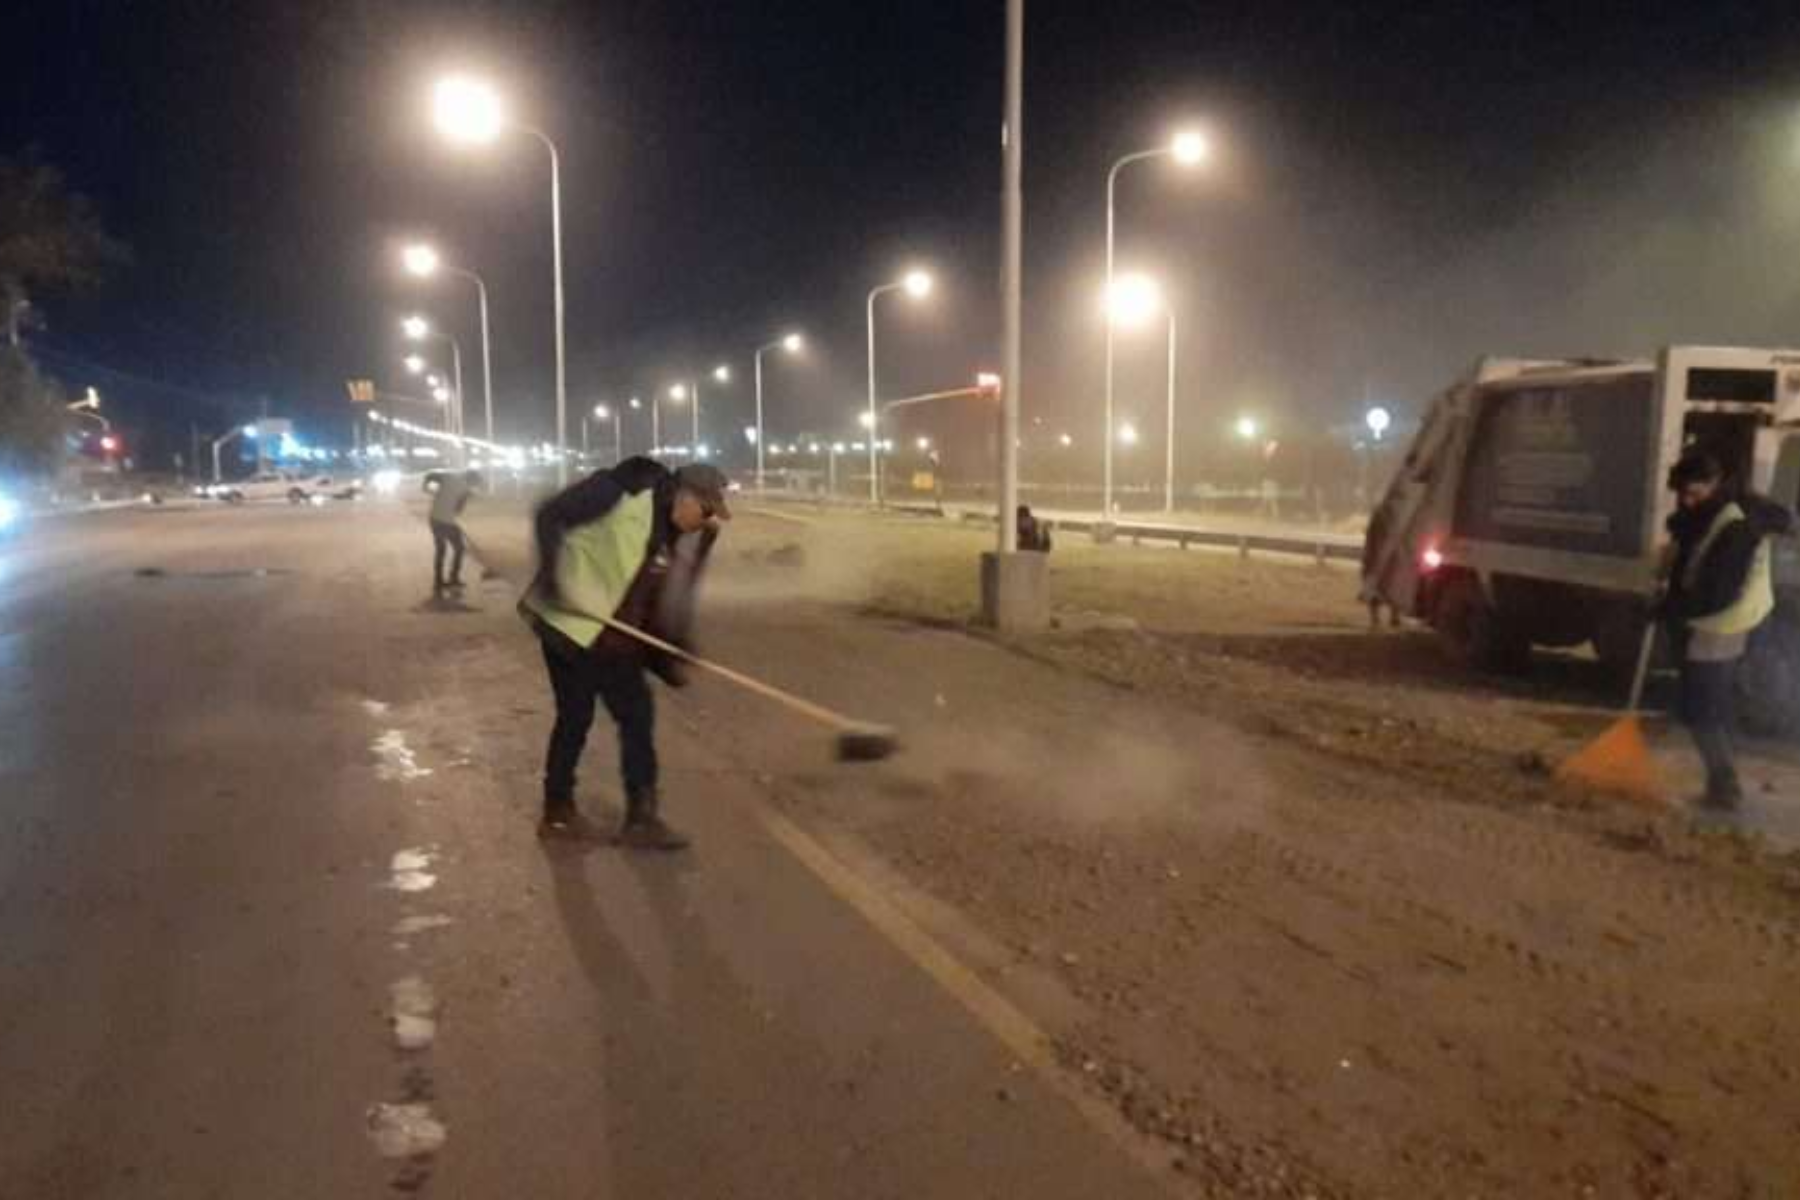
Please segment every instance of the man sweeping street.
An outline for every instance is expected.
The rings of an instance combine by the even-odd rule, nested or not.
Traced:
[[[714,466],[694,463],[674,471],[646,458],[634,458],[583,479],[544,503],[535,516],[539,574],[520,602],[521,611],[540,638],[557,712],[546,755],[541,836],[554,839],[599,840],[601,833],[575,806],[576,771],[598,703],[603,704],[618,730],[626,813],[617,841],[628,847],[677,851],[689,841],[661,818],[650,672],[676,687],[684,682],[680,664],[609,623],[614,622],[684,648],[688,645],[695,590],[721,523],[729,518],[726,477]]]
[[[1710,808],[1730,810],[1740,805],[1742,792],[1733,758],[1730,732],[1736,669],[1752,633],[1775,607],[1769,537],[1789,532],[1793,520],[1787,510],[1769,500],[1746,493],[1734,497],[1721,462],[1711,454],[1691,449],[1669,470],[1668,487],[1677,494],[1677,508],[1668,521],[1673,551],[1662,612],[1680,671],[1679,715],[1689,728],[1706,768],[1706,789],[1701,803]]]
[[[450,591],[462,591],[461,573],[465,554],[465,537],[461,525],[461,517],[480,479],[477,471],[437,471],[426,477],[424,488],[432,498],[428,522],[433,540],[433,595],[440,598]],[[448,557],[449,571],[445,570]]]

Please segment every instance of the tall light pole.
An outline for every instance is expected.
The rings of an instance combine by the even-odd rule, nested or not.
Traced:
[[[443,262],[434,248],[425,244],[414,244],[403,251],[403,263],[410,273],[421,278],[430,278],[440,270],[473,283],[477,289],[479,313],[483,375],[483,390],[485,439],[492,444],[494,440],[494,414],[491,381],[491,349],[487,290],[481,277],[472,271]]]
[[[698,422],[698,398],[697,387],[684,383],[678,383],[668,388],[668,398],[676,403],[692,402],[695,411],[694,420],[695,443],[697,446]]]
[[[798,354],[802,349],[804,343],[800,333],[790,333],[760,347],[754,353],[756,472],[756,487],[760,493],[764,488],[764,445],[765,441],[762,358],[767,351],[779,348],[790,354]]]
[[[240,437],[245,437],[255,440],[260,433],[255,425],[246,425],[231,430],[211,442],[211,448],[213,468],[213,480],[216,484],[222,480],[221,451],[224,446]]]
[[[1204,135],[1195,131],[1183,131],[1175,136],[1169,144],[1128,154],[1117,160],[1108,173],[1106,189],[1106,287],[1110,295],[1114,281],[1115,251],[1115,194],[1117,177],[1124,168],[1134,163],[1167,157],[1188,168],[1203,164],[1210,155],[1210,146]],[[1102,515],[1107,520],[1112,516],[1114,414],[1113,371],[1113,325],[1108,321],[1105,334],[1104,399],[1105,425],[1103,465]]]
[[[869,292],[866,305],[868,392],[870,495],[871,504],[880,504],[877,422],[878,414],[875,342],[875,301],[882,295],[901,290],[915,299],[922,299],[930,294],[933,284],[932,276],[921,270],[912,270],[899,280],[877,286]]]
[[[439,81],[434,92],[434,113],[439,129],[452,140],[469,144],[492,143],[508,127],[535,139],[548,151],[550,166],[553,249],[556,391],[556,417],[559,485],[566,485],[568,479],[565,329],[562,232],[560,193],[560,155],[554,142],[541,130],[509,119],[496,91],[485,82],[465,76],[451,76]]]
[[[1112,278],[1104,299],[1105,319],[1110,338],[1114,327],[1140,328],[1160,312],[1167,314],[1168,362],[1165,467],[1164,512],[1172,512],[1174,480],[1174,432],[1176,385],[1176,324],[1174,310],[1155,280],[1141,274],[1129,273]],[[1135,427],[1130,427],[1131,438],[1120,438],[1126,445],[1135,444],[1137,433]],[[1109,446],[1107,454],[1109,463],[1112,451]],[[1110,501],[1106,507],[1110,516]]]
[[[1165,304],[1167,319],[1167,347],[1168,351],[1165,462],[1164,514],[1172,514],[1174,510],[1175,480],[1175,422],[1178,374],[1177,347],[1178,328],[1176,311],[1172,304]]]
[[[613,422],[615,430],[614,445],[615,452],[614,461],[615,467],[622,459],[622,410],[613,409],[606,405],[598,405],[593,411],[596,418],[604,422],[610,418]]]
[[[460,358],[460,344],[454,336],[440,330],[435,330],[425,318],[415,315],[402,320],[402,330],[411,340],[423,340],[432,336],[449,344],[453,355],[453,384],[447,426],[450,432],[460,439],[463,433],[463,385]]]

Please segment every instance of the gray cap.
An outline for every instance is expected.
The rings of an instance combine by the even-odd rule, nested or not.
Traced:
[[[697,496],[709,510],[709,514],[729,521],[731,515],[727,500],[730,483],[724,472],[714,465],[706,463],[692,463],[678,468],[674,473],[674,480],[678,488],[686,490]]]

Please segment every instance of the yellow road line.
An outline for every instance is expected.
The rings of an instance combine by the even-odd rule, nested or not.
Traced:
[[[889,898],[872,887],[811,836],[779,812],[758,805],[758,816],[772,837],[815,875],[833,894],[856,910],[877,932],[934,981],[1022,1063],[1030,1067],[1049,1088],[1068,1102],[1089,1125],[1165,1188],[1169,1188],[1169,1157],[1159,1152],[1109,1104],[1091,1094],[1067,1075],[1052,1053],[1052,1039],[1021,1010],[962,963]]]

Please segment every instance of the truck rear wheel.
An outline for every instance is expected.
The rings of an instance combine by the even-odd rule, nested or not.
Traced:
[[[1460,574],[1443,582],[1433,613],[1433,625],[1442,638],[1452,658],[1460,664],[1479,671],[1502,674],[1521,674],[1528,668],[1530,660],[1530,642],[1528,637],[1506,620],[1505,616],[1491,604],[1474,575]]]

